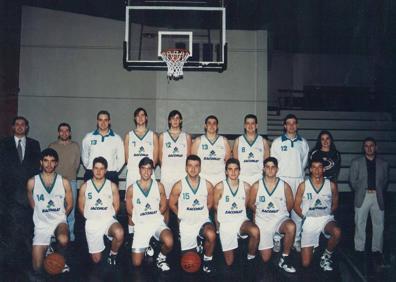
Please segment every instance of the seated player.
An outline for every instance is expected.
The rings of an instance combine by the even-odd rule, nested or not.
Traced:
[[[246,238],[249,237],[247,261],[249,262],[253,262],[256,252],[259,240],[259,228],[247,218],[246,208],[249,192],[249,185],[239,179],[240,169],[240,162],[236,159],[232,158],[227,160],[225,168],[226,168],[227,179],[215,185],[214,196],[214,208],[216,212],[216,217],[223,251],[225,260],[227,266],[231,266],[234,261],[234,251],[238,246],[238,237]]]
[[[301,245],[302,249],[301,253],[303,266],[308,267],[311,263],[313,255],[313,249],[319,245],[319,237],[322,232],[328,239],[327,246],[321,258],[320,267],[325,271],[333,271],[331,256],[340,239],[341,233],[340,229],[336,224],[333,214],[338,206],[338,193],[336,184],[324,178],[324,167],[321,159],[312,159],[310,166],[310,177],[298,186],[294,207],[295,212],[303,219],[301,239]]]
[[[269,261],[272,255],[273,242],[275,234],[284,234],[283,252],[278,263],[280,268],[289,273],[295,273],[296,271],[290,260],[289,256],[294,240],[296,229],[294,222],[289,217],[290,210],[293,208],[293,195],[290,186],[276,176],[278,169],[278,163],[276,158],[268,157],[264,162],[264,177],[252,186],[249,197],[249,206],[253,211],[255,215],[255,222],[260,230],[260,242],[258,248],[262,258],[265,263]]]
[[[112,241],[111,248],[106,261],[109,265],[116,266],[117,263],[116,258],[120,247],[124,238],[124,232],[122,227],[119,222],[114,218],[119,209],[120,200],[117,185],[104,177],[107,170],[107,161],[102,157],[98,157],[93,160],[93,177],[80,186],[78,203],[81,214],[86,218],[85,229],[89,252],[91,255],[92,261],[96,264],[100,262],[102,258],[102,251],[106,248],[102,237],[105,235]]]
[[[170,195],[169,204],[171,210],[178,216],[179,224],[181,247],[182,252],[197,248],[197,237],[199,236],[205,240],[204,245],[204,258],[202,270],[209,274],[215,272],[213,261],[213,253],[215,245],[216,235],[215,227],[211,222],[209,218],[209,211],[213,204],[213,187],[211,183],[200,177],[201,159],[195,155],[189,155],[186,160],[186,168],[187,176],[174,185]]]
[[[227,138],[218,134],[219,127],[218,120],[216,116],[211,115],[205,118],[205,134],[197,137],[192,144],[191,153],[199,156],[202,161],[201,167],[202,169],[201,176],[211,183],[214,186],[225,179],[224,167],[226,162],[231,157],[231,149],[229,144]]]
[[[69,181],[55,172],[56,167],[58,163],[58,155],[55,150],[48,148],[41,152],[41,162],[42,172],[29,179],[27,183],[27,194],[30,205],[33,209],[34,234],[32,252],[32,257],[33,271],[40,272],[43,262],[44,256],[51,243],[51,237],[54,235],[58,243],[56,249],[60,254],[65,255],[64,252],[69,240],[69,232],[66,218],[73,206],[72,193]],[[66,264],[63,272],[70,271]]]
[[[139,267],[142,263],[146,249],[149,245],[150,239],[153,237],[163,244],[156,260],[157,267],[162,271],[167,271],[171,269],[166,261],[166,255],[172,250],[173,244],[173,234],[164,222],[164,214],[167,209],[165,191],[162,184],[152,179],[152,175],[154,167],[153,161],[149,158],[145,156],[139,163],[140,180],[138,180],[128,188],[126,196],[126,204],[128,215],[131,216],[134,227],[134,237],[132,247],[132,261],[133,265]]]

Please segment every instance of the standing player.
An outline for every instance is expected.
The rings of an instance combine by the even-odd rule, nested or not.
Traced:
[[[166,198],[164,188],[162,184],[152,179],[152,175],[154,167],[153,161],[145,156],[139,163],[140,180],[137,180],[128,190],[126,196],[126,203],[128,215],[132,217],[132,221],[134,225],[134,238],[132,246],[132,262],[134,266],[140,266],[143,260],[145,251],[149,246],[149,240],[153,237],[162,243],[161,250],[156,260],[157,267],[162,271],[167,271],[171,269],[166,261],[166,255],[172,250],[173,244],[173,237],[172,233],[165,223],[163,215],[167,208],[166,203]]]
[[[284,246],[282,255],[277,265],[286,272],[293,273],[297,271],[292,265],[289,256],[295,235],[296,227],[293,221],[289,217],[289,213],[293,206],[293,195],[290,186],[285,182],[276,176],[278,169],[278,163],[275,158],[270,157],[264,160],[264,177],[254,184],[251,189],[249,197],[249,206],[255,214],[255,222],[260,230],[260,241],[258,249],[264,262],[268,262],[272,254],[272,248],[274,247],[273,240],[275,234],[284,234]]]
[[[148,116],[146,110],[142,108],[137,108],[134,112],[134,121],[136,128],[127,133],[124,140],[125,152],[125,157],[127,161],[127,167],[126,190],[136,181],[140,179],[139,170],[139,162],[145,157],[152,159],[154,163],[154,167],[156,166],[158,153],[158,136],[152,131],[147,128],[148,120]],[[128,217],[128,233],[133,234],[133,225],[130,217]],[[122,193],[120,198],[124,199],[124,193]]]
[[[32,252],[32,262],[34,271],[39,272],[43,263],[44,256],[51,242],[51,237],[55,236],[58,244],[57,251],[63,255],[69,240],[69,232],[66,217],[69,214],[73,207],[72,191],[68,180],[55,172],[56,167],[58,163],[58,155],[55,150],[48,148],[41,152],[41,162],[42,172],[29,179],[27,185],[27,195],[30,205],[33,209],[34,234]],[[70,271],[66,264],[63,272]]]
[[[114,217],[119,209],[119,195],[117,185],[104,177],[107,171],[107,161],[102,157],[98,157],[93,160],[93,177],[82,185],[79,190],[79,197],[78,202],[79,210],[86,219],[85,229],[89,252],[94,263],[96,264],[100,262],[102,258],[102,251],[106,248],[103,239],[104,234],[112,240],[111,249],[107,258],[107,264],[116,266],[116,257],[124,238],[124,232],[122,227]]]
[[[230,146],[228,142],[227,138],[218,135],[218,120],[216,116],[210,114],[205,120],[205,134],[200,136],[195,139],[192,146],[191,153],[199,156],[202,161],[202,171],[201,176],[209,181],[213,186],[222,181],[226,178],[224,170],[225,162],[230,158],[231,152]]]
[[[283,124],[285,132],[284,134],[274,140],[271,146],[271,156],[277,159],[279,163],[279,169],[277,175],[278,177],[289,184],[292,190],[293,196],[295,195],[299,184],[304,181],[305,171],[307,164],[309,149],[308,142],[297,133],[297,125],[298,121],[296,116],[292,114],[288,114],[284,119]],[[292,209],[291,216],[296,225],[296,234],[294,246],[298,252],[301,248],[300,238],[301,228],[301,219]]]
[[[90,180],[93,176],[92,168],[94,159],[100,156],[106,159],[109,165],[106,175],[106,178],[118,185],[119,181],[118,174],[124,165],[125,161],[123,142],[120,136],[114,133],[114,132],[111,128],[110,112],[102,110],[97,113],[97,128],[94,132],[87,133],[82,142],[82,150],[81,159],[86,171],[84,175],[84,181]]]
[[[186,158],[190,155],[191,147],[191,136],[188,134],[182,131],[182,116],[180,112],[175,109],[168,114],[168,124],[169,130],[160,134],[159,139],[159,160],[161,164],[161,182],[164,186],[167,200],[169,199],[170,193],[174,184],[186,175],[185,168]],[[169,217],[168,209],[165,214],[165,219],[168,223]]]
[[[248,250],[247,258],[248,262],[253,262],[256,252],[260,236],[258,227],[247,218],[246,212],[246,208],[249,192],[249,185],[239,179],[240,169],[240,164],[238,160],[233,158],[227,159],[226,166],[225,165],[226,171],[227,179],[219,183],[215,186],[214,197],[214,208],[216,212],[216,219],[225,260],[227,266],[231,266],[234,261],[234,249],[238,248],[238,237],[244,238],[249,237]]]
[[[200,177],[201,163],[201,159],[195,155],[189,155],[186,161],[186,168],[187,176],[175,184],[171,192],[169,203],[170,209],[179,217],[179,224],[181,247],[182,252],[197,248],[197,237],[205,238],[204,249],[204,260],[202,270],[206,273],[213,273],[215,270],[213,262],[213,254],[215,245],[216,235],[215,227],[211,222],[209,218],[209,211],[213,204],[213,187],[210,182]]]
[[[257,132],[257,117],[252,114],[247,114],[244,119],[244,126],[245,134],[237,138],[234,143],[233,150],[233,156],[240,161],[241,167],[240,175],[240,179],[246,182],[250,185],[252,185],[258,180],[262,177],[263,167],[263,162],[270,154],[269,150],[269,146],[266,140],[261,136]]]
[[[319,245],[319,237],[322,232],[328,239],[327,246],[321,257],[320,266],[324,271],[333,271],[331,256],[341,237],[341,230],[336,224],[333,214],[336,210],[338,206],[338,192],[335,183],[329,180],[324,178],[324,167],[321,159],[312,159],[310,167],[310,177],[299,185],[295,200],[294,209],[299,216],[303,219],[301,239],[301,247],[302,265],[307,268],[312,261],[313,253],[313,249]]]

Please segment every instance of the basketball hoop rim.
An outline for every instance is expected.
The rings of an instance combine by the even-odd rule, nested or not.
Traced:
[[[161,52],[161,55],[169,60],[173,61],[173,62],[177,61],[181,61],[186,58],[190,55],[190,53],[187,49],[179,48],[169,48]],[[177,57],[178,56],[171,56],[175,54],[175,52],[180,52],[182,56],[181,55],[179,60]]]

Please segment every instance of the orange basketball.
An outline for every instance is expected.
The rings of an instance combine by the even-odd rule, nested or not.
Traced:
[[[65,259],[61,254],[57,253],[52,253],[45,258],[44,263],[44,268],[48,274],[52,275],[56,275],[62,273],[63,268],[64,270],[65,263]]]
[[[181,258],[181,266],[183,270],[189,273],[194,273],[198,271],[199,271],[201,264],[201,259],[199,255],[195,252],[193,251],[189,251],[185,253],[184,253]]]

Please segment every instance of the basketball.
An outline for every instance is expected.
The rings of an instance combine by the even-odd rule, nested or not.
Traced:
[[[181,260],[181,266],[183,270],[189,273],[194,273],[198,271],[199,271],[201,264],[201,259],[199,255],[195,252],[193,251],[189,251],[182,255]]]
[[[52,275],[56,275],[61,273],[65,265],[65,258],[61,255],[58,253],[52,253],[45,258],[44,263],[44,268],[48,274]]]

